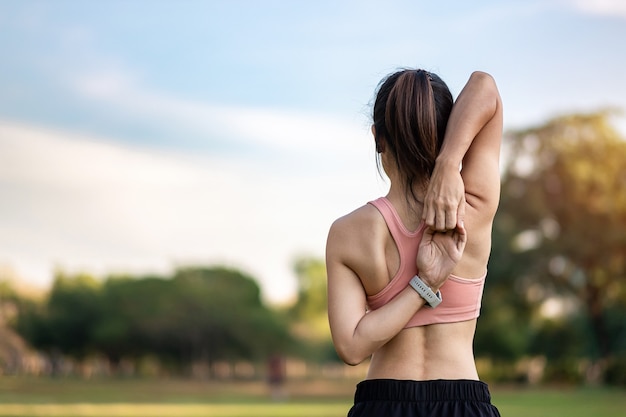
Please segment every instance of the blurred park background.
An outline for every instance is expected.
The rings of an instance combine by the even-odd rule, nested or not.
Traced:
[[[626,415],[626,60],[621,45],[626,37],[626,6],[621,0],[559,0],[448,2],[399,1],[293,2],[226,1],[0,2],[0,211],[0,416],[61,415],[269,415],[344,416],[367,363],[353,368],[340,363],[331,344],[326,315],[324,244],[332,220],[385,193],[387,185],[376,171],[368,108],[379,79],[400,67],[421,67],[440,74],[456,96],[473,70],[489,71],[498,83],[505,107],[505,134],[502,158],[502,198],[493,233],[493,250],[475,342],[480,377],[494,387],[494,401],[505,415]]]

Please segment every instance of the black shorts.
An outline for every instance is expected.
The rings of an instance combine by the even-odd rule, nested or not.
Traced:
[[[490,403],[490,395],[487,384],[480,381],[470,380],[437,380],[423,381],[379,379],[361,381],[357,386],[354,405],[348,413],[348,417],[483,417],[500,417],[498,409]]]

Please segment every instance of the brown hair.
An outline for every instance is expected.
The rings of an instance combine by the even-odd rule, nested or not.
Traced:
[[[377,153],[385,148],[395,159],[399,173],[403,177],[406,188],[417,201],[414,185],[426,186],[434,168],[435,161],[442,144],[448,119],[453,105],[453,98],[446,84],[435,74],[422,70],[405,69],[389,75],[380,82],[373,109],[373,120]],[[380,171],[381,161],[377,158],[377,165]]]

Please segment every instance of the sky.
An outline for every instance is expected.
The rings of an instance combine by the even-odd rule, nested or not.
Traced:
[[[167,274],[179,267],[221,265],[238,268],[258,280],[265,300],[274,304],[292,301],[297,287],[292,265],[301,255],[323,258],[327,232],[333,220],[386,193],[388,185],[376,169],[369,111],[377,84],[387,74],[403,67],[423,68],[441,75],[456,97],[474,69],[494,75],[505,106],[505,130],[537,125],[556,115],[614,107],[626,109],[626,58],[622,50],[626,32],[626,2],[620,0],[392,1],[242,1],[11,1],[0,0],[0,215],[0,276],[39,287],[49,286],[57,270],[105,277],[110,274]]]

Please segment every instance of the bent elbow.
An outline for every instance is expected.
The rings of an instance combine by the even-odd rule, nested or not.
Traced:
[[[342,359],[344,363],[350,366],[356,366],[362,363],[365,359],[366,358],[347,357],[342,358]]]
[[[343,347],[336,346],[336,350],[339,357],[345,364],[352,366],[358,365],[364,361],[368,356],[361,354],[354,349],[349,347]]]
[[[494,78],[489,74],[485,72],[479,71],[475,71],[471,74],[470,79],[478,85],[480,86],[481,90],[488,92],[495,98],[499,96],[497,85]]]
[[[485,72],[481,71],[475,71],[471,73],[470,79],[475,80],[478,82],[485,83],[490,83],[495,85],[495,81],[493,77],[489,74]]]

